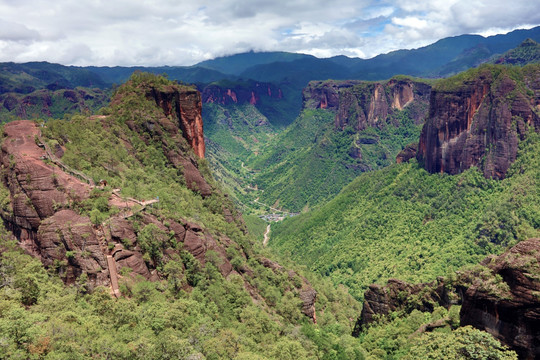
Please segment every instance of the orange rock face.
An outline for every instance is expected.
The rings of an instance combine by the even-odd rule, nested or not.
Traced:
[[[254,81],[246,81],[245,83],[231,88],[221,86],[218,84],[212,84],[205,87],[202,91],[202,99],[203,103],[214,103],[223,105],[236,104],[243,104],[248,103],[252,105],[259,105],[261,98],[273,99],[275,100],[284,98],[280,88],[273,84],[256,82]]]
[[[510,165],[516,158],[519,140],[524,138],[530,126],[540,131],[540,118],[535,108],[539,101],[540,84],[538,70],[524,79],[529,91],[521,89],[516,82],[503,72],[496,79],[490,71],[484,71],[474,79],[464,83],[456,89],[448,90],[433,89],[431,96],[429,116],[422,130],[417,157],[429,172],[445,172],[451,174],[457,174],[473,166],[478,166],[487,178],[503,179]]]
[[[192,147],[194,151],[200,158],[204,158],[205,152],[205,147],[203,129],[201,94],[196,90],[184,90],[174,86],[170,86],[162,90],[152,88],[147,96],[154,99],[157,105],[163,109],[165,116],[171,116],[177,121],[179,126],[182,131],[184,137]]]
[[[342,129],[351,124],[357,130],[363,130],[368,127],[381,126],[386,123],[388,116],[394,111],[402,110],[414,101],[427,105],[430,91],[430,86],[424,83],[416,82],[408,79],[400,80],[393,79],[389,81],[377,83],[353,80],[343,81],[311,81],[303,92],[304,108],[318,108],[334,110],[336,112],[335,119],[335,128]],[[414,109],[410,114],[418,123],[422,122],[427,114],[425,110],[418,111]]]

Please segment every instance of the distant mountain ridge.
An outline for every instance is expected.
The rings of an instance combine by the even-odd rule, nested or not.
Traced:
[[[283,52],[249,52],[227,56],[201,62],[192,66],[159,66],[155,67],[139,66],[125,67],[89,66],[85,67],[60,65],[43,62],[31,62],[23,64],[7,63],[0,63],[0,92],[11,91],[6,85],[16,72],[34,77],[37,85],[45,86],[60,80],[59,86],[104,86],[125,81],[136,70],[158,73],[167,73],[172,80],[194,83],[208,83],[222,79],[249,78],[260,81],[288,81],[293,83],[306,80],[304,85],[311,80],[341,79],[376,80],[387,79],[396,74],[435,77],[447,76],[462,70],[445,66],[456,61],[468,68],[489,60],[491,56],[503,53],[518,46],[526,39],[540,42],[540,26],[526,30],[516,30],[509,33],[485,37],[478,35],[466,35],[444,38],[430,45],[416,49],[395,51],[366,59],[337,56],[329,58],[318,58],[311,55]],[[471,53],[477,53],[474,58],[469,57]],[[26,76],[24,80],[32,80]]]
[[[501,56],[494,59],[491,62],[498,64],[523,65],[533,63],[540,63],[540,44],[529,38],[524,41],[517,47],[508,51]]]
[[[37,90],[46,89],[53,91],[80,87],[105,88],[124,82],[135,71],[143,71],[158,74],[167,74],[169,79],[194,84],[202,91],[207,84],[224,80],[240,82],[252,80],[271,83],[280,88],[291,103],[287,108],[291,111],[290,115],[277,122],[281,125],[289,125],[301,110],[301,91],[310,81],[331,79],[340,80],[383,80],[399,74],[423,77],[443,77],[457,73],[485,62],[518,46],[525,40],[540,41],[540,26],[527,30],[516,30],[507,34],[484,37],[477,35],[463,35],[441,39],[433,44],[421,48],[409,50],[398,50],[369,59],[351,58],[340,56],[324,59],[309,55],[284,52],[249,52],[207,60],[191,66],[126,67],[68,66],[43,62],[32,62],[23,64],[9,63],[0,63],[0,95],[7,93],[29,94]]]

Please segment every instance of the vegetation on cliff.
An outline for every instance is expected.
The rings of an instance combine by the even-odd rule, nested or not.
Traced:
[[[411,102],[401,109],[391,107],[393,98],[388,88],[388,94],[382,95],[382,100],[374,99],[375,83],[360,82],[345,91],[339,93],[339,107],[350,107],[348,118],[342,126],[337,127],[336,113],[338,104],[334,104],[334,109],[306,108],[313,99],[305,99],[305,108],[295,122],[270,142],[260,156],[251,158],[249,166],[261,172],[254,175],[254,181],[264,192],[259,193],[261,201],[278,206],[291,211],[300,211],[305,208],[313,208],[329,200],[358,175],[366,171],[378,169],[394,163],[397,154],[408,144],[418,140],[427,106],[426,102]],[[375,113],[373,121],[377,124],[365,124],[368,113]],[[385,109],[379,114],[369,109],[380,106]],[[343,99],[351,93],[352,100]]]
[[[329,277],[337,284],[346,284],[356,298],[361,299],[368,285],[375,282],[381,283],[392,277],[412,282],[428,281],[458,269],[463,265],[476,263],[488,254],[501,252],[504,248],[526,238],[538,236],[540,227],[540,195],[538,180],[540,145],[538,134],[532,132],[527,140],[520,143],[519,156],[509,171],[508,178],[501,181],[485,179],[474,167],[457,176],[427,173],[415,162],[393,165],[381,170],[363,174],[356,179],[331,201],[314,211],[286,220],[272,228],[272,238],[269,245],[283,256],[307,265],[311,269]]]
[[[161,359],[165,358],[250,359],[362,359],[364,351],[350,335],[360,306],[343,287],[335,288],[328,282],[299,269],[293,271],[267,259],[268,255],[255,244],[251,236],[244,233],[242,220],[229,217],[224,209],[232,209],[230,202],[213,179],[204,160],[196,165],[211,189],[204,194],[193,184],[187,184],[184,168],[176,163],[176,156],[193,158],[193,151],[182,137],[175,135],[154,98],[148,96],[148,89],[165,92],[176,86],[164,79],[146,74],[135,74],[127,84],[119,89],[110,108],[104,109],[102,116],[85,117],[78,115],[69,119],[46,122],[43,132],[51,149],[62,148],[61,162],[97,181],[104,178],[108,184],[91,192],[89,199],[56,205],[88,217],[96,229],[114,219],[119,210],[106,201],[116,187],[126,202],[131,197],[143,200],[159,197],[159,202],[125,219],[136,235],[134,239],[120,239],[127,252],[143,252],[142,263],[152,271],[152,282],[138,275],[127,266],[120,267],[120,299],[111,298],[110,288],[95,285],[83,271],[69,287],[59,281],[74,263],[91,253],[57,250],[66,257],[46,268],[37,260],[23,253],[2,227],[0,249],[0,331],[2,338],[0,358],[121,358]],[[177,241],[173,226],[178,223],[196,229],[195,239],[214,237],[214,250],[203,249],[202,259],[190,253],[187,241]],[[66,231],[77,231],[78,224],[69,222],[58,225],[57,235],[63,237]],[[306,315],[304,307],[314,305],[318,324]],[[3,191],[3,209],[9,210],[9,192]],[[303,292],[306,287],[313,303],[306,303]],[[223,267],[230,263],[232,267],[225,279]],[[120,244],[108,243],[110,249]]]

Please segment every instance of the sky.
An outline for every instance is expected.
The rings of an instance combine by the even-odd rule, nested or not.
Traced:
[[[191,65],[207,59],[249,51],[284,51],[310,54],[320,57],[339,55],[368,58],[397,49],[411,49],[427,45],[445,37],[467,34],[493,35],[521,28],[529,28],[540,25],[540,2],[534,0],[308,0],[106,0],[0,0],[0,62],[48,61],[67,65],[128,66]]]

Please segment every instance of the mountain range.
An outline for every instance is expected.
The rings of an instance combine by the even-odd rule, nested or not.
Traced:
[[[0,64],[2,132],[0,158],[0,310],[1,358],[17,358],[354,359],[386,359],[455,358],[533,359],[539,356],[540,228],[539,153],[540,128],[539,27],[486,38],[472,35],[443,39],[422,49],[396,51],[366,60],[340,57],[326,59],[282,52],[240,54],[206,61],[191,67],[68,67],[49,63]]]

